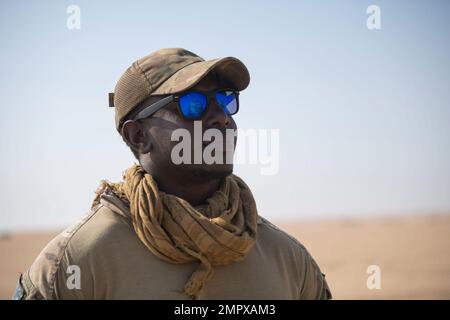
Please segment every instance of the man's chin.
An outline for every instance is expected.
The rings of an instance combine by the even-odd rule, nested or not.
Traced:
[[[229,175],[233,172],[233,164],[202,164],[200,165],[192,165],[193,173],[195,176],[200,177],[207,177],[212,179],[223,178]]]

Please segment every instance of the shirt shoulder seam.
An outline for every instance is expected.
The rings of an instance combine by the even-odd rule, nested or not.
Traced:
[[[73,226],[68,228],[61,233],[67,233],[68,235],[64,241],[61,247],[60,253],[57,261],[55,265],[56,266],[51,275],[51,278],[49,282],[49,286],[48,291],[49,297],[54,298],[55,292],[55,286],[56,276],[61,266],[61,262],[67,249],[68,244],[73,237],[80,229],[84,225],[94,216],[103,205],[100,204],[95,207],[85,216],[77,223]],[[36,287],[31,281],[30,277],[30,282]]]
[[[305,246],[298,240],[287,232],[281,229],[275,225],[265,218],[261,217],[261,219],[264,225],[265,225],[281,234],[290,240],[290,242],[297,246],[299,246],[302,250],[306,250]]]

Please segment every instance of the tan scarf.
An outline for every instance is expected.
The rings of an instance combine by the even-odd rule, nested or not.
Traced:
[[[220,187],[204,204],[197,206],[192,206],[186,201],[173,195],[167,194],[159,190],[155,181],[150,174],[146,173],[140,165],[134,165],[123,173],[123,182],[113,183],[102,181],[92,205],[94,207],[99,204],[101,194],[105,191],[111,191],[129,206],[133,224],[136,233],[140,239],[153,254],[165,261],[178,264],[199,261],[200,265],[190,278],[184,288],[184,292],[191,297],[195,298],[212,274],[212,266],[226,265],[238,261],[243,260],[253,247],[256,237],[258,216],[255,201],[249,188],[240,178],[234,175],[230,175],[223,179]]]

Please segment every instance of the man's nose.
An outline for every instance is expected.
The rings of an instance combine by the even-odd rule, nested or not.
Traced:
[[[206,128],[213,128],[222,129],[227,128],[230,122],[230,117],[226,114],[225,110],[218,105],[215,98],[212,97],[209,102],[209,105],[203,121],[204,121]]]

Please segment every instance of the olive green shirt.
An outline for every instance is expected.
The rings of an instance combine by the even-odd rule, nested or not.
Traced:
[[[172,264],[159,259],[148,250],[135,233],[126,209],[121,201],[113,195],[103,194],[99,205],[90,211],[83,219],[54,238],[42,251],[32,265],[21,277],[14,298],[19,299],[191,299],[183,293],[183,289],[191,274],[196,270],[198,263]],[[206,283],[197,299],[331,299],[331,294],[325,279],[318,266],[306,249],[298,241],[263,218],[259,218],[258,225],[257,239],[253,248],[244,260],[224,266],[214,267],[213,276]]]

